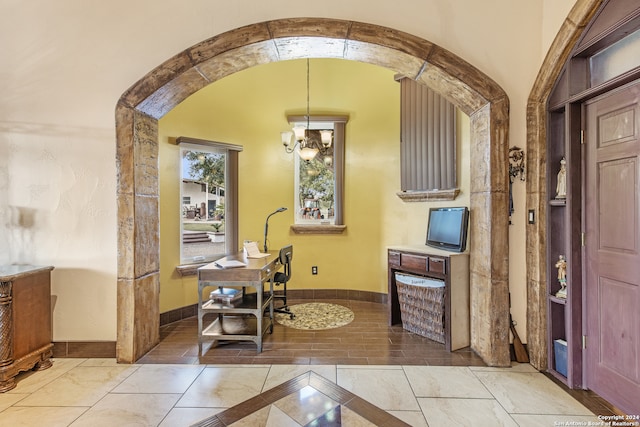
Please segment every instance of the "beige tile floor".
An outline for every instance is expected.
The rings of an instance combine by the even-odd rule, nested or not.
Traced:
[[[52,367],[44,371],[19,374],[17,388],[0,395],[0,426],[110,426],[187,426],[213,416],[311,370],[316,374],[413,426],[558,426],[565,421],[598,423],[596,416],[547,377],[527,364],[515,364],[510,368],[442,366],[310,365],[171,365],[149,364],[119,365],[112,359],[55,359]],[[314,390],[307,388],[282,397],[277,403],[236,422],[234,426],[305,426],[305,416],[317,411],[308,398]],[[342,417],[343,425],[362,426],[373,425],[344,407]],[[320,395],[320,406],[331,407],[332,403]]]

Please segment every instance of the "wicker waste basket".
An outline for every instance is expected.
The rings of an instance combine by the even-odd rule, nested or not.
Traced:
[[[444,323],[445,303],[445,282],[440,280],[400,273],[396,273],[395,276],[403,328],[407,330],[440,343],[445,343]]]

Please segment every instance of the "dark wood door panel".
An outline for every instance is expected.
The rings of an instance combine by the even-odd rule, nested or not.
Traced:
[[[638,157],[631,157],[618,160],[598,162],[598,175],[597,179],[599,199],[598,205],[600,210],[598,220],[598,250],[614,252],[618,254],[628,254],[637,255],[639,250],[638,210]]]
[[[585,284],[587,328],[586,365],[586,386],[629,413],[640,413],[640,344],[640,115],[640,82],[620,89],[587,104],[585,216],[586,246],[585,251]]]

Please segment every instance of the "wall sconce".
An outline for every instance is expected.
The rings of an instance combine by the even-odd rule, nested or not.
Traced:
[[[524,151],[516,146],[514,146],[509,149],[509,224],[511,224],[511,217],[514,211],[513,195],[512,191],[514,179],[519,176],[521,181],[525,181],[525,158]]]

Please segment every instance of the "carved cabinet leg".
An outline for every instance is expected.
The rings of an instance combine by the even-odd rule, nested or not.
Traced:
[[[12,281],[4,281],[0,283],[0,367],[11,365],[13,361],[13,332]]]
[[[3,393],[12,389],[16,387],[16,383],[14,378],[8,378],[8,379],[4,381],[0,381],[0,393]]]

